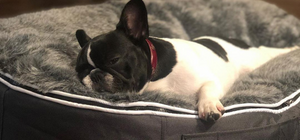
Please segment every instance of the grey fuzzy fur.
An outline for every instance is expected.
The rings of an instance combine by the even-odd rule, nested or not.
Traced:
[[[0,19],[0,71],[7,73],[13,76],[15,80],[23,84],[32,86],[45,93],[52,90],[58,90],[80,95],[104,99],[113,102],[149,101],[162,103],[183,108],[195,109],[196,99],[195,95],[186,95],[178,96],[171,93],[161,93],[157,92],[145,93],[141,95],[126,93],[118,93],[114,94],[94,92],[83,86],[76,77],[75,66],[76,57],[81,48],[79,46],[75,37],[75,31],[78,29],[83,29],[92,37],[113,30],[118,22],[121,11],[127,0],[117,1],[115,0],[106,2],[102,4],[55,9],[22,15],[16,17],[4,19]],[[150,31],[150,36],[180,38],[190,40],[196,37],[205,35],[222,36],[242,39],[252,46],[257,46],[262,45],[276,47],[285,47],[300,44],[300,21],[293,16],[288,14],[275,6],[262,1],[244,0],[189,0],[185,1],[179,0],[146,0],[146,4],[148,12]],[[277,58],[251,73],[240,78],[234,85],[229,92],[221,101],[226,105],[248,102],[263,103],[274,103],[298,89],[300,82],[300,51],[295,51]]]

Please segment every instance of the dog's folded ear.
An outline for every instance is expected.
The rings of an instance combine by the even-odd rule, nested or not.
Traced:
[[[83,48],[91,39],[85,32],[84,30],[80,29],[76,31],[76,37],[81,47]]]
[[[117,30],[121,30],[125,32],[125,34],[129,36],[130,38],[136,40],[134,41],[139,41],[139,40],[148,38],[149,34],[148,24],[147,15],[147,11],[144,2],[141,0],[130,0],[125,6],[122,12],[119,23],[117,25]]]

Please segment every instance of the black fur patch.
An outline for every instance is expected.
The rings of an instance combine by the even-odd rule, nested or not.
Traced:
[[[220,57],[225,61],[227,62],[229,61],[227,57],[227,52],[223,49],[221,45],[220,45],[216,42],[212,40],[208,39],[201,39],[197,40],[194,40],[194,42],[198,43],[206,47],[212,51]]]
[[[230,43],[240,48],[244,49],[248,49],[252,46],[250,46],[243,41],[238,39],[231,38],[221,37],[217,37],[224,40],[225,40],[225,41]]]
[[[177,63],[176,58],[176,53],[174,49],[172,44],[166,41],[160,39],[154,38],[150,38],[148,39],[152,42],[156,49],[158,61],[157,67],[153,79],[152,77],[151,81],[155,81],[161,79],[165,77],[170,73],[171,73],[173,68],[176,64]]]

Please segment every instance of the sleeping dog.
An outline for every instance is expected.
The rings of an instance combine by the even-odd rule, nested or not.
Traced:
[[[76,68],[79,78],[85,86],[97,91],[118,92],[133,92],[137,94],[141,94],[145,91],[153,91],[168,92],[176,94],[197,94],[198,102],[198,114],[201,119],[210,121],[214,121],[220,118],[224,112],[224,108],[219,99],[223,96],[237,78],[241,75],[249,72],[260,66],[276,56],[293,50],[295,48],[281,49],[262,47],[251,47],[239,40],[213,37],[207,36],[200,37],[190,41],[179,39],[175,39],[151,37],[149,35],[147,12],[145,5],[142,0],[131,0],[125,6],[115,30],[98,36],[92,39],[82,30],[77,30],[76,35],[78,41],[82,49],[78,56]]]

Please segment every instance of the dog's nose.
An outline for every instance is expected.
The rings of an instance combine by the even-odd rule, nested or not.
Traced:
[[[90,72],[90,77],[92,81],[96,83],[103,82],[105,77],[105,72],[99,69],[95,69]]]
[[[90,73],[90,74],[99,73],[105,73],[103,71],[98,68],[93,69]]]

